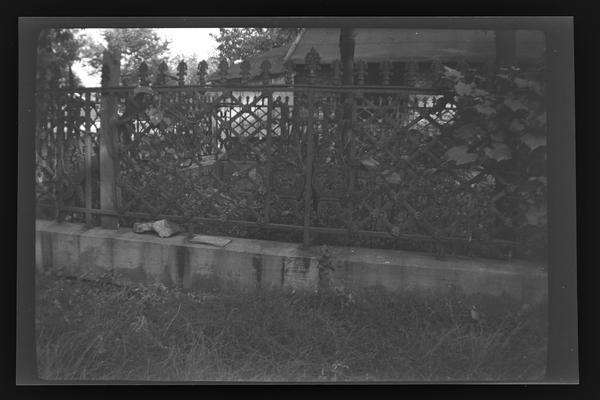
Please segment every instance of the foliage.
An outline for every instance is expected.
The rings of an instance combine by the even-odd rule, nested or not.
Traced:
[[[242,293],[219,287],[220,281],[207,278],[198,283],[206,290],[192,292],[166,287],[163,283],[133,284],[128,279],[106,274],[79,279],[41,274],[36,277],[36,340],[39,374],[42,379],[66,379],[251,381],[370,381],[393,380],[401,381],[456,380],[537,380],[544,376],[547,334],[546,304],[527,306],[509,298],[463,294],[453,289],[444,295],[419,292],[390,293],[377,289],[351,292],[341,287],[310,294],[265,290]],[[482,320],[474,321],[470,314],[472,304],[483,314]]]
[[[300,28],[220,28],[218,35],[210,34],[218,43],[219,56],[226,59],[230,62],[247,59],[247,58],[287,44],[294,40],[296,36],[300,31]]]
[[[504,195],[504,199],[496,204],[497,209],[508,218],[508,225],[514,228],[525,225],[545,229],[546,223],[546,113],[544,108],[545,92],[541,71],[523,72],[515,67],[501,69],[493,78],[487,78],[471,72],[464,73],[445,67],[444,81],[453,94],[458,111],[451,132],[456,144],[446,152],[447,160],[458,169],[476,169],[494,179],[497,193]]]
[[[40,32],[38,39],[37,56],[37,89],[48,89],[53,85],[64,86],[69,84],[70,74],[70,67],[74,61],[78,60],[80,53],[81,40],[76,37],[77,30],[71,29],[47,29]],[[73,74],[72,77],[76,86],[80,84],[80,79]]]
[[[158,70],[158,66],[162,61],[166,60],[166,54],[169,49],[169,41],[160,38],[154,30],[149,28],[134,28],[130,29],[106,29],[103,34],[106,44],[96,42],[92,39],[88,37],[82,50],[83,56],[89,60],[89,65],[99,73],[102,67],[102,57],[103,51],[107,50],[116,55],[119,54],[121,59],[121,77],[124,85],[136,85],[138,78],[138,68],[142,61],[146,62],[149,68],[149,79],[154,82],[154,75]]]

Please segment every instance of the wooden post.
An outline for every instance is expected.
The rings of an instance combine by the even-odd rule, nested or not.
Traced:
[[[117,206],[116,174],[118,165],[117,152],[117,133],[114,124],[116,118],[117,104],[117,100],[115,94],[107,91],[102,91],[101,108],[101,124],[99,140],[100,148],[99,160],[100,166],[100,206],[102,210],[108,210],[112,211],[116,210]],[[114,55],[106,50],[103,54],[102,83],[102,88],[119,86],[120,78],[120,55]],[[118,218],[110,216],[103,216],[101,219],[101,227],[107,229],[118,229]]]

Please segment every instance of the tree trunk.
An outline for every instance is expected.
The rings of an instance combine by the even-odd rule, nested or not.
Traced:
[[[99,139],[100,195],[100,204],[102,210],[113,211],[117,209],[118,197],[118,191],[116,185],[116,177],[118,173],[118,163],[117,159],[118,151],[117,147],[118,133],[115,125],[115,121],[117,117],[117,99],[114,93],[103,90],[101,104],[101,129]],[[120,54],[115,54],[105,51],[103,55],[103,66],[102,87],[115,87],[119,85],[120,79]],[[111,216],[101,216],[101,226],[106,229],[118,229],[118,219]]]

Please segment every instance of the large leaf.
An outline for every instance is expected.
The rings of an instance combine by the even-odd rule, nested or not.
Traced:
[[[510,131],[517,133],[521,133],[525,128],[525,127],[518,119],[514,119],[510,124],[509,127]]]
[[[546,223],[546,216],[547,212],[545,203],[540,205],[536,205],[531,207],[526,211],[525,215],[528,223],[535,226],[542,225]]]
[[[529,89],[540,95],[542,95],[542,90],[541,85],[537,82],[527,79],[519,78],[515,78],[514,81],[515,85],[520,89],[525,89],[523,88]]]
[[[478,126],[474,124],[469,123],[462,126],[455,130],[455,136],[460,139],[467,140],[476,136],[482,132],[481,128]]]
[[[534,150],[539,147],[547,145],[546,144],[546,137],[544,136],[539,136],[528,133],[520,137],[521,141],[527,145],[531,150]]]
[[[533,86],[534,84],[534,82],[530,80],[522,78],[518,78],[518,77],[514,79],[514,81],[515,85],[519,88],[528,88]]]
[[[475,161],[478,157],[478,155],[473,153],[469,153],[467,145],[463,145],[457,146],[451,148],[447,150],[445,154],[449,161],[455,161],[457,165],[460,165]]]
[[[486,97],[490,95],[491,94],[487,91],[482,89],[476,88],[471,92],[471,96],[476,97]]]
[[[510,149],[506,144],[500,143],[492,143],[491,147],[486,147],[484,151],[486,156],[497,161],[505,160],[506,159],[510,159],[512,155]]]
[[[461,96],[466,96],[470,95],[474,87],[470,84],[466,84],[462,82],[459,81],[455,86],[455,90],[458,95]]]
[[[496,112],[495,108],[494,108],[487,104],[477,104],[475,107],[476,111],[487,116],[489,116],[495,113]]]
[[[546,119],[546,113],[544,112],[536,116],[533,113],[531,116],[531,122],[534,126],[541,127],[546,127],[547,120]]]
[[[153,125],[157,125],[162,121],[164,114],[162,111],[157,109],[158,108],[151,107],[146,111],[146,115],[149,117],[150,121]]]
[[[514,112],[521,110],[528,110],[528,108],[526,104],[520,99],[512,97],[509,97],[505,99],[504,104],[506,106]]]

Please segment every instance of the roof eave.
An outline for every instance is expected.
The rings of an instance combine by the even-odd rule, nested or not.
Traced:
[[[306,28],[302,28],[300,32],[294,41],[293,41],[284,58],[283,61],[284,64],[289,60],[295,51],[298,44],[306,31]]]

